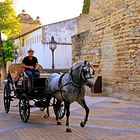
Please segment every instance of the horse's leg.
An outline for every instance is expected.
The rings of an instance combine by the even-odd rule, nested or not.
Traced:
[[[61,125],[61,123],[59,117],[58,110],[56,113],[56,117],[57,125]]]
[[[47,106],[46,110],[47,108],[46,113],[48,116],[49,117],[50,117],[49,108],[49,106]]]
[[[59,113],[61,101],[59,100],[57,100],[55,106],[56,104],[55,109],[55,113],[56,117],[57,125],[61,125],[61,123],[59,117]]]
[[[70,109],[70,103],[66,101],[65,100],[65,104],[66,114],[66,123],[67,129],[66,127],[66,132],[72,132],[72,131],[69,127],[69,123]]]
[[[84,119],[85,120],[81,122],[80,125],[82,127],[84,127],[87,121],[88,121],[89,109],[87,105],[86,104],[85,100],[84,98],[81,102],[77,102],[86,110],[86,114]]]
[[[46,110],[47,108],[46,113],[44,116],[44,118],[48,118],[50,116],[49,111],[50,101],[52,97],[51,96],[47,96],[49,97],[46,97]]]

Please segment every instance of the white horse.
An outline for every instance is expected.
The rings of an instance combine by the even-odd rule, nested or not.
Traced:
[[[59,101],[64,101],[65,108],[66,114],[66,123],[67,129],[66,127],[66,132],[72,132],[70,128],[69,127],[70,106],[70,104],[74,102],[75,101],[81,105],[86,111],[86,114],[84,119],[85,120],[80,123],[81,127],[84,127],[88,119],[89,109],[86,104],[84,97],[85,97],[85,85],[86,85],[91,88],[93,86],[92,79],[92,72],[94,72],[94,71],[91,67],[90,63],[86,61],[78,61],[80,62],[76,62],[68,72],[63,74],[54,73],[48,76],[47,80],[46,78],[45,88],[46,94],[48,97],[54,97]],[[57,114],[56,116],[57,124],[61,125],[61,122],[59,122],[59,118]],[[52,98],[48,99],[50,100]]]

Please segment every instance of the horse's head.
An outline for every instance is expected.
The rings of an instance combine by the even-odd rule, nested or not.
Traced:
[[[76,73],[78,75],[77,78],[79,79],[79,83],[82,84],[84,84],[91,88],[93,86],[92,77],[93,79],[92,75],[94,74],[94,70],[91,66],[91,64],[87,61],[80,61],[76,63],[73,65],[72,71],[76,71],[74,76],[76,76]]]

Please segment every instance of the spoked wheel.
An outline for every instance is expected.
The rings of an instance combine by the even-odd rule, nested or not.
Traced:
[[[29,99],[27,95],[23,94],[24,95],[21,95],[19,102],[19,110],[21,119],[23,122],[27,122],[29,118],[30,114],[30,108]]]
[[[54,102],[53,107],[55,115],[57,115],[58,112],[58,116],[60,120],[61,119],[63,118],[65,114],[65,110],[64,101],[61,101],[54,98]]]
[[[3,100],[4,98],[4,104],[5,112],[8,113],[10,109],[10,103],[11,99],[10,92],[11,94],[10,85],[9,83],[6,83],[4,87],[4,95]]]

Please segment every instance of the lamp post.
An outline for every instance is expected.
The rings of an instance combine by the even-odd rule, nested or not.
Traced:
[[[52,69],[54,73],[55,71],[55,70],[54,67],[55,69],[54,62],[54,52],[57,46],[56,40],[55,42],[53,35],[51,38],[51,41],[49,43],[49,47],[52,52]]]
[[[16,64],[16,61],[18,57],[18,53],[16,48],[14,51],[15,64]]]

